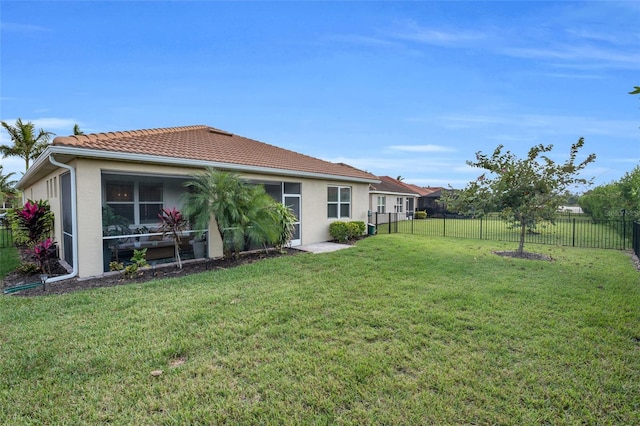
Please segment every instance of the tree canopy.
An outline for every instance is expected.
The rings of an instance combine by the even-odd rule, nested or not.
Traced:
[[[269,244],[281,245],[283,236],[291,238],[287,230],[295,219],[287,209],[278,208],[276,201],[266,193],[263,186],[250,184],[242,180],[238,174],[209,169],[205,172],[197,174],[193,180],[184,184],[190,190],[183,196],[184,206],[183,211],[195,228],[200,230],[207,229],[210,220],[215,218],[219,234],[223,242],[225,256],[236,255],[249,243],[262,245]]]
[[[5,157],[19,157],[25,159],[25,172],[29,168],[31,160],[36,159],[46,148],[53,133],[45,131],[41,128],[36,135],[35,124],[30,122],[24,123],[18,118],[14,126],[2,121],[0,123],[5,130],[9,133],[13,145],[0,145],[0,153]]]
[[[568,161],[558,165],[545,154],[552,150],[552,145],[536,145],[530,149],[526,158],[518,158],[509,151],[503,152],[504,145],[499,145],[490,157],[477,151],[475,162],[467,161],[468,165],[487,171],[460,191],[445,195],[445,201],[449,210],[465,214],[481,215],[490,212],[499,212],[502,218],[520,231],[520,239],[517,253],[524,253],[524,241],[527,230],[532,231],[541,220],[551,220],[564,199],[565,190],[573,185],[590,184],[590,180],[578,177],[579,172],[596,159],[594,154],[590,154],[581,163],[576,163],[578,153],[585,143],[581,137],[571,148]]]
[[[0,165],[0,206],[10,197],[16,193],[15,186],[16,181],[10,180],[15,173],[12,172],[5,175],[3,172],[3,167],[4,166]]]

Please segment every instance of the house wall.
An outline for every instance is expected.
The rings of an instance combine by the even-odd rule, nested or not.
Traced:
[[[402,198],[402,212],[397,214],[397,220],[405,220],[414,212],[408,212],[406,208],[407,200],[412,199],[414,200],[414,210],[415,210],[417,203],[417,197],[412,196],[408,197],[405,195],[401,194],[378,192],[370,192],[369,197],[369,209],[372,213],[371,218],[368,220],[372,223],[375,223],[377,210],[377,198],[380,196],[386,196],[385,210],[385,214],[379,214],[377,217],[378,223],[388,223],[389,219],[389,213],[395,213],[394,206],[396,206],[396,198]]]
[[[61,244],[62,238],[61,206],[60,187],[60,176],[67,171],[63,169],[58,169],[50,173],[34,184],[24,189],[23,194],[22,206],[28,200],[36,201],[43,200],[48,201],[51,211],[54,215],[54,226],[52,238],[58,243],[60,253],[60,257],[63,258],[63,249]]]
[[[107,171],[128,174],[154,174],[177,177],[190,176],[200,170],[191,168],[86,159],[76,159],[68,164],[75,167],[77,180],[77,212],[78,274],[80,278],[103,275],[102,208],[103,204],[102,177],[103,171]],[[301,235],[302,245],[330,240],[329,225],[333,220],[353,220],[368,222],[369,198],[368,184],[343,181],[325,180],[261,174],[242,174],[243,178],[278,182],[283,181],[301,183]],[[62,242],[60,182],[59,175],[68,172],[64,169],[59,169],[25,189],[25,194],[31,199],[49,199],[55,218],[55,240]],[[328,185],[351,186],[351,218],[332,219],[327,217],[327,189]],[[208,254],[213,258],[222,256],[222,242],[217,232],[215,220],[211,221],[208,242]],[[181,193],[179,182],[168,183],[164,207],[180,207],[179,197]],[[57,197],[47,196],[47,180],[55,177],[57,181]]]

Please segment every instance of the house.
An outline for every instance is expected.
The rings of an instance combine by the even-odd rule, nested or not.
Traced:
[[[55,239],[59,242],[61,258],[74,269],[68,276],[88,277],[100,275],[107,270],[108,262],[118,256],[117,249],[130,250],[138,246],[150,247],[158,257],[162,248],[168,245],[154,228],[158,223],[158,212],[163,208],[181,208],[181,194],[185,191],[184,184],[196,173],[209,167],[238,173],[249,182],[262,185],[273,198],[291,207],[298,219],[292,246],[330,240],[329,225],[334,220],[366,221],[369,204],[369,185],[379,181],[374,175],[343,164],[329,162],[203,125],[115,132],[57,137],[17,184],[25,199],[47,199],[55,216]],[[103,234],[103,206],[119,217],[126,217],[131,234],[116,237]],[[208,258],[222,257],[222,245],[213,219],[208,228],[206,246]],[[138,229],[150,229],[142,237],[133,233]],[[107,247],[116,248],[115,255]],[[189,249],[187,237],[184,249]]]
[[[411,217],[414,213],[418,194],[408,186],[402,182],[389,176],[379,176],[380,182],[369,184],[369,191],[370,195],[369,202],[369,208],[372,213],[373,221],[377,223],[385,223],[389,221],[388,213],[397,213],[393,220],[404,220]],[[375,217],[377,212],[377,221]]]
[[[445,188],[439,187],[425,187],[419,199],[418,204],[419,204],[418,209],[427,212],[428,217],[439,216],[448,213],[445,206],[440,203],[440,200],[444,192],[449,191]]]

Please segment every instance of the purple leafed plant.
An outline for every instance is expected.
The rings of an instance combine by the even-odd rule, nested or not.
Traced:
[[[180,240],[182,232],[188,228],[188,222],[180,212],[173,207],[171,210],[163,208],[158,215],[161,221],[159,229],[164,235],[168,235],[174,240],[175,258],[179,268],[182,269],[182,265],[180,255]]]
[[[34,247],[34,254],[42,272],[46,274],[51,275],[50,261],[56,257],[56,250],[57,252],[56,244],[51,238],[47,238],[47,239],[38,243]]]

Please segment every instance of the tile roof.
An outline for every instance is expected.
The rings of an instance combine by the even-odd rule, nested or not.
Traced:
[[[404,182],[399,182],[402,184],[406,186],[411,190],[420,196],[424,196],[430,193],[430,191],[426,188],[418,186],[418,185],[406,183]]]
[[[377,192],[387,192],[403,194],[414,194],[418,193],[407,186],[407,185],[398,180],[388,176],[379,176],[380,183],[372,184],[370,186],[370,190]]]
[[[316,174],[322,174],[370,180],[378,180],[375,176],[369,173],[344,164],[333,163],[257,141],[204,125],[111,132],[63,137],[57,137],[52,141],[52,146],[78,148],[110,152],[135,154],[228,164],[232,170],[233,165],[239,165]]]

